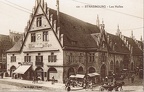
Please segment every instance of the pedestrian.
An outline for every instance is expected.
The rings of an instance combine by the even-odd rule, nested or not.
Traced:
[[[67,88],[67,92],[70,92],[71,89],[69,85]]]
[[[3,77],[4,73],[2,72],[1,77],[3,80]]]
[[[108,77],[106,75],[105,80],[105,82],[108,82]]]
[[[134,75],[132,75],[131,79],[131,83],[135,82],[134,81]]]
[[[52,84],[54,84],[55,80],[54,75],[52,78]]]

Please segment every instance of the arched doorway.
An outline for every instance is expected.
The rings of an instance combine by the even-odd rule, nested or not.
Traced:
[[[89,73],[95,73],[96,72],[95,69],[96,68],[90,67],[89,69]]]
[[[100,70],[101,78],[105,78],[106,76],[106,65],[104,63],[101,67],[101,72]]]
[[[17,69],[16,68],[15,66],[11,66],[10,71],[10,77],[14,77],[14,76],[13,72]]]
[[[56,81],[58,77],[59,77],[57,73],[57,71],[54,67],[50,67],[48,70],[48,74],[47,72],[48,76],[47,74],[47,80],[50,81],[51,81],[53,76],[55,79]]]
[[[37,67],[35,70],[35,72],[34,76],[39,76],[37,77],[41,78],[42,81],[44,81],[43,70],[41,67]]]
[[[131,66],[131,71],[135,70],[134,69],[134,63],[132,61]]]
[[[83,74],[84,72],[82,65],[80,68],[79,66],[77,73],[79,74]]]
[[[69,78],[70,75],[75,75],[74,67],[73,69],[72,67],[68,69],[67,77]]]

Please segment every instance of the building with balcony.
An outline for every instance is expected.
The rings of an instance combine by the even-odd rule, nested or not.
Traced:
[[[142,56],[142,49],[139,49],[142,47],[142,42],[135,40],[135,41],[131,38],[122,35],[118,26],[118,30],[117,35],[108,34],[105,30],[105,25],[102,21],[102,24],[99,24],[99,18],[97,18],[97,25],[90,24],[75,18],[69,15],[59,12],[59,6],[57,1],[57,10],[54,10],[47,7],[47,3],[44,2],[44,0],[36,0],[36,3],[31,14],[24,33],[24,38],[19,40],[12,48],[7,51],[7,70],[10,76],[14,76],[16,74],[24,79],[32,79],[32,77],[36,75],[40,77],[43,81],[47,80],[50,81],[53,76],[59,82],[64,82],[64,80],[72,75],[81,74],[81,75],[99,74],[101,78],[103,78],[112,72],[117,73],[121,72],[123,69],[132,70],[139,65],[142,61],[137,58]],[[134,50],[136,50],[139,54],[134,55]],[[131,44],[131,40],[133,41]],[[140,43],[141,45],[137,45]]]

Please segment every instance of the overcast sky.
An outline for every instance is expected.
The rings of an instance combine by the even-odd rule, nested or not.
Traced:
[[[119,27],[123,35],[130,37],[131,36],[131,32],[133,29],[133,33],[135,37],[138,41],[143,34],[143,0],[59,0],[60,4],[60,11],[72,16],[73,16],[86,22],[93,23],[91,24],[96,24],[96,19],[98,14],[101,22],[103,18],[103,20],[105,24],[105,28],[108,33],[110,33],[115,34],[117,30],[117,25],[119,25]],[[31,12],[33,7],[35,4],[35,0],[0,0],[0,34],[8,34],[10,30],[18,32],[24,32],[24,29],[29,19],[30,12]],[[45,0],[50,8],[56,9],[56,0]],[[97,6],[103,5],[107,7],[105,8],[85,8],[85,5],[99,5]],[[123,7],[124,8],[110,8],[111,6],[115,6],[115,5]]]

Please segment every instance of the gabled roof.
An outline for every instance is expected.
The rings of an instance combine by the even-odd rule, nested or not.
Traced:
[[[19,39],[18,43],[17,41],[16,43],[12,48],[6,51],[7,52],[11,53],[12,52],[20,52],[20,51],[22,44],[22,39]]]

